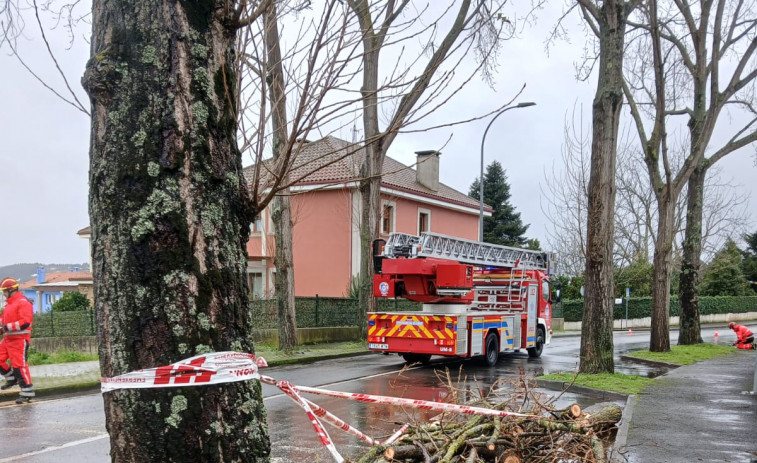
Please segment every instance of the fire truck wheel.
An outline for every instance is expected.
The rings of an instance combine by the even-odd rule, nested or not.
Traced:
[[[527,349],[530,358],[539,358],[542,353],[544,345],[545,335],[543,328],[537,328],[536,333],[536,337],[535,346]]]
[[[496,333],[491,332],[487,335],[485,345],[486,349],[484,359],[486,365],[490,367],[495,365],[497,363],[499,352],[499,342]]]
[[[407,353],[402,355],[403,359],[405,360],[407,364],[411,364],[418,363],[425,364],[429,363],[431,356],[430,354],[417,354]]]

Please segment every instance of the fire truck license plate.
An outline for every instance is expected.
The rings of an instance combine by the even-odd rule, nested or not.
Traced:
[[[388,344],[381,344],[373,343],[369,343],[369,349],[381,349],[385,350],[389,348]]]

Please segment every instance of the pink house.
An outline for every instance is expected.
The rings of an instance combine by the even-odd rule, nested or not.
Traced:
[[[358,274],[361,252],[370,251],[361,249],[359,233],[361,202],[358,189],[359,169],[364,155],[362,150],[348,142],[330,136],[320,140],[306,143],[299,154],[290,178],[304,177],[292,187],[293,248],[296,296],[344,297],[348,295],[351,279]],[[416,170],[388,157],[384,162],[381,191],[382,211],[380,226],[382,238],[393,232],[416,234],[427,231],[474,240],[478,237],[479,201],[439,182],[439,153],[435,151],[418,151]],[[252,226],[251,237],[247,245],[249,282],[252,293],[259,297],[267,297],[273,294],[275,271],[273,259],[275,244],[270,212],[267,208]],[[253,168],[244,169],[248,182],[252,182]],[[492,209],[486,206],[485,215],[490,215]]]

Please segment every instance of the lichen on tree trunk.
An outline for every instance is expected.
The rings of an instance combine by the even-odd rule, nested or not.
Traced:
[[[101,372],[104,377],[169,364],[201,353],[228,350],[254,352],[250,335],[252,324],[247,293],[245,245],[255,211],[249,199],[235,137],[236,131],[233,58],[234,30],[228,27],[231,3],[222,1],[188,2],[93,2],[92,52],[82,82],[92,101],[89,198],[95,302]],[[268,461],[270,450],[260,386],[258,382],[236,382],[229,385],[105,392],[106,426],[111,437],[112,461]]]

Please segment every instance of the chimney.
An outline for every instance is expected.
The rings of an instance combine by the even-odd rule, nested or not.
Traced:
[[[429,150],[425,151],[417,151],[416,177],[417,182],[433,191],[438,191],[439,187],[439,160],[440,152],[433,150]]]
[[[37,284],[40,285],[45,283],[46,279],[45,272],[45,268],[41,266],[37,268]]]

